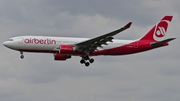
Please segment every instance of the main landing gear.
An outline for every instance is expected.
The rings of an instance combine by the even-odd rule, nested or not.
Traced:
[[[20,57],[22,60],[24,57],[23,52],[20,52],[21,56]]]
[[[90,64],[91,63],[95,62],[94,61],[94,59],[93,58],[89,58],[89,56],[87,55],[83,57],[82,58],[80,61],[81,64],[85,64],[85,65],[87,68]]]

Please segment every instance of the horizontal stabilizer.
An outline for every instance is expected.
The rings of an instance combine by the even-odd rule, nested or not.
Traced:
[[[150,45],[154,48],[159,47],[167,43],[168,42],[172,41],[173,40],[177,38],[168,38],[170,39],[165,39],[165,40],[153,43]]]

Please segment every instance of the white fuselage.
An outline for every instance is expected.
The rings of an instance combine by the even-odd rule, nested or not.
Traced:
[[[72,45],[77,43],[82,42],[89,39],[90,38],[79,38],[63,37],[56,37],[40,36],[18,36],[20,37],[15,37],[11,38],[7,41],[3,43],[5,46],[14,50],[18,50],[19,52],[19,50],[34,51],[50,51],[48,52],[55,51],[59,51],[59,46],[63,44],[64,45],[68,44],[69,45],[73,44]],[[126,44],[128,44],[134,41],[135,40],[121,40],[113,39],[112,41],[114,42],[107,42],[107,45],[102,45],[102,47],[98,47],[98,50],[104,50],[114,48],[125,45]]]

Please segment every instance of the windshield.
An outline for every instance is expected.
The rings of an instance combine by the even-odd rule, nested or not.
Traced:
[[[8,41],[13,41],[13,39],[9,39]]]

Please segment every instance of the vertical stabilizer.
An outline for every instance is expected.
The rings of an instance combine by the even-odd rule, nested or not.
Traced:
[[[140,39],[141,40],[147,40],[158,41],[166,35],[164,34],[166,34],[169,22],[171,22],[173,17],[174,16],[165,16],[160,20],[161,21],[157,23],[147,34]]]

